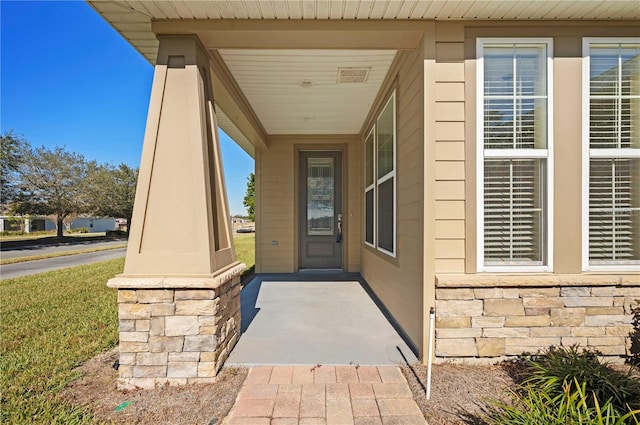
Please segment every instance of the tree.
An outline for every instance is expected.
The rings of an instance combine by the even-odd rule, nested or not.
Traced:
[[[247,186],[246,193],[244,198],[243,203],[247,210],[250,221],[255,221],[255,174],[251,172],[247,180]]]
[[[97,216],[120,218],[127,218],[127,235],[131,229],[132,217],[138,173],[138,169],[131,168],[125,164],[121,164],[117,167],[113,167],[109,165],[99,165],[92,161],[89,165],[89,175],[87,181],[88,192],[91,200],[91,204],[90,211]]]
[[[64,219],[72,215],[86,212],[88,208],[88,199],[84,190],[84,186],[87,175],[87,163],[82,155],[72,152],[67,152],[64,148],[60,147],[50,150],[44,147],[25,149],[17,172],[20,178],[16,199],[14,206],[16,212],[22,214],[28,214],[51,215],[55,217],[57,228],[57,236],[62,238]]]
[[[21,136],[16,135],[13,131],[3,133],[0,137],[0,205],[2,210],[6,209],[6,206],[16,198],[19,176],[18,171],[24,155],[29,146],[28,142]]]

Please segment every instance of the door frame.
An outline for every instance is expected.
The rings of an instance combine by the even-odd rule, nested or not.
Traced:
[[[300,271],[300,210],[303,206],[300,197],[300,156],[301,152],[341,152],[342,180],[341,196],[343,216],[345,218],[343,221],[342,246],[342,270],[347,272],[348,248],[348,228],[350,224],[346,213],[348,210],[348,166],[347,168],[348,160],[347,156],[348,148],[348,144],[319,144],[321,143],[307,144],[302,143],[294,145],[294,195],[295,199],[293,215],[294,219],[292,224],[294,227],[294,271]]]

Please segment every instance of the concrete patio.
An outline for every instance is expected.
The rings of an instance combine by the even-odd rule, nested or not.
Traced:
[[[291,275],[260,275],[243,289],[241,296],[242,334],[238,343],[227,360],[226,365],[351,365],[393,365],[417,360],[414,353],[365,289],[366,285],[357,274],[331,273],[302,273]]]

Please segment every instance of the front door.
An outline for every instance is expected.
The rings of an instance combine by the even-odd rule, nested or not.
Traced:
[[[300,225],[299,234],[299,268],[333,268],[342,269],[342,228],[343,224],[342,197],[342,152],[316,152],[306,151],[300,153],[300,198],[299,221]]]

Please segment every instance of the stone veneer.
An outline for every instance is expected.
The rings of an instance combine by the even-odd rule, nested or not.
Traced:
[[[120,336],[119,351],[119,374],[118,387],[122,389],[135,388],[153,388],[160,385],[181,385],[212,382],[240,336],[241,315],[240,310],[240,273],[235,273],[230,277],[218,281],[209,288],[181,288],[170,280],[164,280],[161,288],[126,288],[136,283],[140,286],[153,286],[144,284],[145,279],[113,279],[108,286],[118,287],[118,301]]]
[[[456,358],[463,359],[504,357],[536,352],[547,347],[577,345],[594,349],[607,356],[622,356],[628,353],[633,307],[640,299],[639,276],[625,276],[572,277],[552,276],[541,278],[520,277],[518,284],[508,277],[474,277],[469,276],[457,279],[453,276],[439,276],[436,291],[436,356],[440,358]]]

